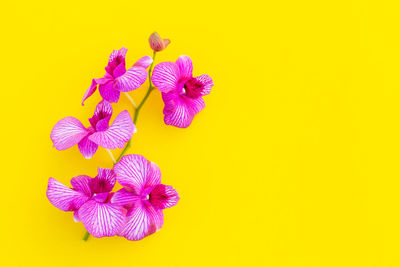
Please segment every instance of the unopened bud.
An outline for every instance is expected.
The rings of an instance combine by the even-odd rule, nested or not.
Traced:
[[[149,36],[149,42],[151,49],[157,52],[164,50],[168,45],[169,45],[170,41],[169,39],[162,39],[158,33],[156,32],[155,32]]]

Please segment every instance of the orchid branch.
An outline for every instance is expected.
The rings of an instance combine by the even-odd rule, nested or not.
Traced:
[[[163,221],[162,210],[177,204],[179,200],[179,196],[176,190],[169,186],[161,184],[161,173],[157,165],[140,155],[125,155],[131,145],[132,135],[135,131],[135,126],[141,109],[153,90],[157,87],[164,93],[165,88],[160,88],[164,79],[170,80],[171,73],[163,73],[162,68],[154,67],[156,53],[165,49],[169,44],[171,40],[161,38],[155,31],[149,38],[150,46],[153,51],[153,57],[147,56],[142,57],[128,70],[125,66],[125,56],[128,50],[123,47],[112,52],[103,78],[93,79],[91,84],[85,93],[81,104],[98,89],[104,99],[97,104],[94,114],[89,120],[90,126],[86,127],[77,119],[73,117],[66,117],[57,122],[53,128],[50,137],[57,150],[64,150],[76,145],[83,156],[87,159],[91,158],[96,152],[98,147],[105,147],[115,167],[114,169],[98,168],[98,174],[94,178],[87,176],[72,177],[70,188],[50,176],[46,193],[51,204],[63,211],[74,211],[74,220],[82,222],[87,231],[82,238],[85,243],[92,234],[96,238],[119,235],[129,240],[140,240],[158,230],[162,227]],[[185,99],[185,104],[195,105],[196,110],[201,110],[204,106],[204,102],[199,97],[209,93],[213,81],[206,75],[191,77],[192,65],[190,58],[186,56],[181,56],[176,63],[166,62],[161,64],[176,64],[171,67],[179,72],[185,84],[181,82],[175,86],[184,86],[184,88],[174,88],[172,98],[189,90]],[[135,194],[124,188],[116,192],[112,192],[116,183],[123,173],[128,173],[132,168],[144,175],[127,178],[132,180],[132,189],[136,192],[141,192],[138,200],[141,204],[136,206],[136,200],[132,202],[136,208],[150,205],[157,210],[157,214],[149,213],[146,209],[139,211],[145,213],[146,227],[140,226],[140,232],[132,229],[138,229],[138,219],[126,217],[132,210],[117,198],[122,193]],[[113,111],[111,103],[117,103],[121,92],[128,92],[141,87],[146,80],[148,75],[149,87],[138,106],[128,94],[124,93],[135,109],[134,118],[127,110],[121,111],[110,125],[110,121]],[[168,123],[165,118],[165,123],[179,127],[187,127],[193,118],[182,113],[183,117],[176,124]],[[122,148],[124,148],[116,161],[111,149]],[[152,180],[152,186],[147,186],[148,180]],[[185,106],[188,113],[193,110]],[[155,198],[150,200],[150,194]],[[149,167],[151,171],[147,173]]]
[[[132,103],[135,108],[135,115],[133,121],[134,124],[136,124],[140,110],[148,98],[151,92],[154,88],[151,81],[151,73],[153,68],[156,55],[156,51],[153,51],[153,61],[151,65],[150,66],[148,74],[149,82],[149,86],[148,90],[146,94],[140,103],[137,107],[133,101],[127,93],[125,94]],[[116,161],[112,153],[109,149],[106,149],[112,160],[114,164],[115,165],[122,157],[130,147],[132,138],[127,142],[127,143],[124,149],[121,153],[117,160]],[[90,233],[86,232],[82,240],[86,242],[90,235]]]

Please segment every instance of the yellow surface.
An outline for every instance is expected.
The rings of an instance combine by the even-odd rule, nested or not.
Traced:
[[[400,266],[399,173],[399,98],[400,78],[399,1],[199,1],[73,1],[1,1],[1,107],[2,121],[1,266],[308,266]],[[66,116],[74,116],[86,122],[100,98],[97,92],[82,108],[80,101],[92,78],[102,76],[110,52],[123,46],[128,48],[127,60],[128,66],[141,56],[151,54],[146,39],[154,30],[173,41],[167,50],[158,54],[157,62],[174,60],[183,53],[192,57],[195,74],[208,74],[216,81],[211,95],[205,97],[207,106],[195,119],[190,128],[184,130],[165,126],[162,120],[162,103],[159,92],[153,92],[140,115],[130,153],[138,153],[157,163],[163,172],[162,181],[178,189],[182,201],[175,207],[165,211],[165,224],[161,231],[139,242],[129,242],[122,238],[89,239],[87,243],[81,241],[84,231],[82,224],[73,222],[71,213],[64,213],[51,205],[44,194],[50,175],[67,184],[72,176],[82,174],[95,175],[97,166],[112,167],[111,161],[103,148],[90,160],[85,160],[75,148],[60,152],[53,148],[49,136],[54,123]],[[130,94],[138,103],[145,91],[145,86]],[[114,110],[132,109],[125,97]]]

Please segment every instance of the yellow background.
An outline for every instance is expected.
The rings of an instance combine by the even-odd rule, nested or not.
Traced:
[[[182,1],[3,1],[1,5],[1,47],[2,181],[1,204],[1,266],[313,266],[400,266],[399,167],[399,97],[400,77],[399,6],[398,1]],[[71,213],[65,213],[50,205],[45,195],[47,180],[51,176],[68,185],[71,177],[81,174],[95,175],[97,167],[112,167],[111,161],[103,148],[90,160],[85,160],[75,148],[60,152],[53,148],[49,136],[54,123],[66,116],[74,116],[86,123],[100,97],[97,92],[82,108],[80,101],[92,78],[102,77],[111,50],[128,47],[127,66],[143,55],[151,55],[146,39],[153,30],[172,41],[168,49],[158,54],[157,62],[175,60],[181,54],[189,55],[194,63],[194,75],[209,74],[216,82],[211,95],[205,97],[206,107],[187,130],[163,125],[160,92],[153,92],[140,114],[130,153],[141,154],[161,166],[163,183],[173,185],[180,192],[181,200],[177,206],[165,211],[165,224],[161,231],[139,242],[129,242],[122,238],[89,239],[87,243],[81,241],[84,231],[82,224],[73,222]],[[133,110],[123,95],[119,104],[113,105],[116,113],[124,109]],[[147,81],[143,88],[130,93],[138,103],[146,89]]]

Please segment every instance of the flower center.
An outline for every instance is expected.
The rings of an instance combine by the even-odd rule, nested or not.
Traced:
[[[150,201],[150,197],[151,197],[150,195],[153,188],[151,187],[149,188],[147,188],[143,191],[142,192],[141,197],[142,201]]]
[[[202,84],[202,83],[193,78],[185,82],[183,87],[183,91],[187,97],[194,98],[201,96]]]
[[[92,199],[96,201],[96,202],[103,203],[107,202],[107,201],[109,194],[110,193],[106,192],[104,193],[94,193],[92,197]]]

